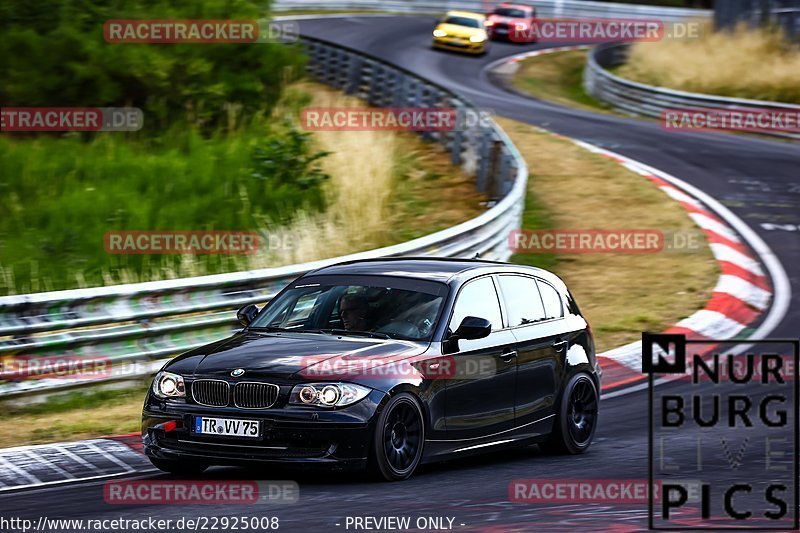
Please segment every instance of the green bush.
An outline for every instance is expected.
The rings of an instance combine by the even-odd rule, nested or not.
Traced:
[[[294,47],[273,43],[237,44],[140,44],[106,43],[103,32],[104,22],[115,19],[257,19],[267,16],[269,3],[249,0],[49,0],[34,3],[24,0],[4,0],[0,6],[0,54],[4,59],[0,65],[0,99],[4,106],[79,106],[102,107],[129,106],[142,108],[145,116],[145,132],[158,132],[184,121],[211,130],[239,123],[243,117],[252,117],[268,111],[280,97],[282,82],[300,73],[304,59]]]
[[[103,237],[109,231],[169,231],[186,230],[255,231],[292,222],[299,210],[319,211],[325,208],[319,159],[326,154],[312,151],[308,136],[285,124],[272,124],[276,105],[296,112],[297,102],[282,98],[283,88],[303,71],[304,57],[296,47],[273,43],[233,44],[117,44],[105,42],[104,25],[110,19],[158,19],[253,20],[268,17],[269,2],[243,0],[46,0],[39,2],[6,0],[0,4],[0,97],[3,107],[139,107],[144,112],[144,127],[140,132],[50,133],[18,133],[0,138],[0,295],[217,272],[241,268],[242,262],[235,256],[197,256],[189,258],[172,255],[111,255],[105,252]]]
[[[288,223],[299,210],[317,211],[325,208],[322,181],[327,177],[316,164],[324,154],[311,151],[306,134],[278,125],[269,131],[243,130],[234,135],[219,133],[206,138],[193,131],[170,131],[167,136],[173,141],[169,146],[155,147],[141,143],[132,143],[114,134],[99,135],[88,143],[76,135],[19,140],[0,137],[0,256],[0,294],[74,288],[82,278],[87,286],[104,285],[104,275],[123,270],[137,274],[163,276],[176,270],[183,258],[173,255],[115,255],[106,253],[103,238],[107,231],[184,230],[255,231]],[[199,274],[237,269],[236,256],[196,256]],[[274,163],[292,162],[296,165],[275,173]]]

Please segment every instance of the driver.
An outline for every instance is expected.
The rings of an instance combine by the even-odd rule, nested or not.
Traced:
[[[367,299],[362,295],[355,293],[353,294],[345,294],[340,301],[340,315],[345,329],[352,331],[369,331],[369,322],[367,317],[369,310],[369,305]]]

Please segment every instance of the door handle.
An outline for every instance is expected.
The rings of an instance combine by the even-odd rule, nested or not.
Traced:
[[[518,355],[516,351],[512,351],[501,354],[499,357],[502,360],[507,363],[509,363],[515,359]]]
[[[567,346],[568,342],[566,341],[560,341],[554,343],[553,346],[557,352],[561,352]]]

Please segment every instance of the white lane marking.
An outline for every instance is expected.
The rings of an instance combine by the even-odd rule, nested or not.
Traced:
[[[101,448],[94,442],[89,441],[82,444],[102,455],[109,460],[115,463],[126,470],[126,472],[134,472],[135,470],[132,466],[119,459],[115,457],[111,454]]]
[[[93,464],[85,460],[71,451],[66,448],[59,445],[54,445],[53,448],[65,455],[75,462],[80,464],[89,469],[102,474],[102,470]]]
[[[660,189],[673,199],[677,201],[689,204],[697,208],[704,209],[701,203],[674,187],[670,186],[661,186]]]
[[[771,297],[771,293],[762,289],[739,277],[725,274],[720,276],[719,280],[713,292],[717,292],[729,294],[741,300],[762,311],[767,309]]]
[[[45,482],[30,483],[23,485],[9,486],[4,488],[0,488],[0,493],[7,492],[13,492],[25,489],[34,488],[41,488],[72,483],[81,482],[81,483],[129,475],[131,472],[116,472],[118,473],[100,475],[87,477],[74,480],[67,479]],[[153,468],[151,469],[140,470],[136,473],[142,473],[154,471],[154,473],[158,469]]]
[[[693,219],[695,223],[703,229],[717,234],[733,242],[740,242],[738,235],[728,226],[721,223],[706,215],[699,213],[689,213],[689,216]]]
[[[59,466],[51,461],[42,456],[37,454],[32,451],[26,451],[28,452],[23,452],[25,456],[29,457],[35,464],[42,464],[46,466],[52,470],[58,473],[62,476],[68,479],[76,479],[74,475]]]
[[[679,322],[675,327],[685,328],[695,332],[704,337],[711,339],[728,339],[732,338],[743,330],[746,326],[716,311],[707,310],[703,309],[698,311],[688,318]]]
[[[729,262],[756,275],[764,276],[764,272],[759,263],[755,259],[744,254],[727,245],[719,243],[711,243],[710,248],[717,261],[722,261]]]
[[[597,356],[610,359],[633,370],[637,373],[641,373],[642,369],[641,365],[642,353],[642,341],[636,341],[630,344],[622,346],[600,354]]]
[[[9,470],[15,473],[19,476],[25,478],[32,483],[36,485],[40,485],[44,483],[33,475],[22,469],[18,467],[0,455],[0,465]],[[17,488],[20,486],[16,486],[13,488]]]

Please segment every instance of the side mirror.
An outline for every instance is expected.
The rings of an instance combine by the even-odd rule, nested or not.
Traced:
[[[249,304],[239,309],[237,313],[237,318],[243,326],[248,326],[255,318],[259,311],[258,307],[254,304]]]
[[[465,340],[473,340],[487,337],[491,332],[491,322],[486,319],[472,316],[467,316],[462,321],[459,327],[453,334],[455,338]]]

